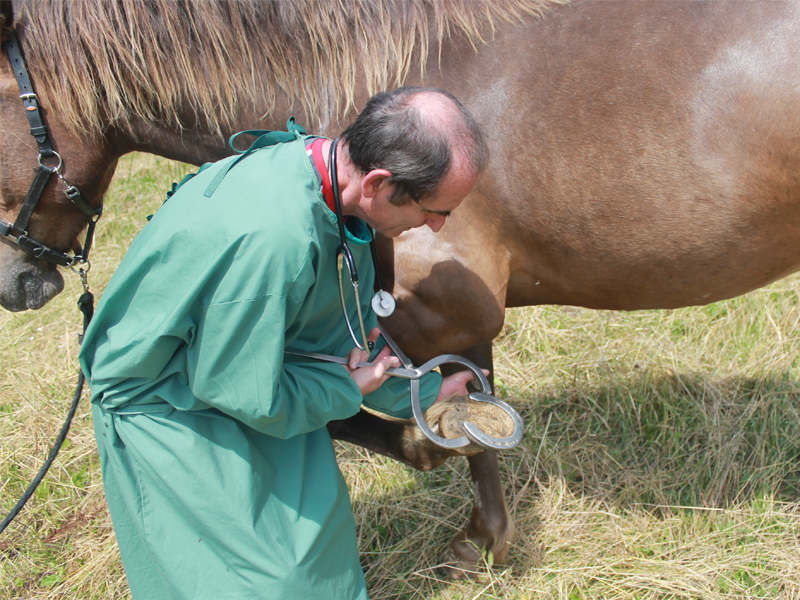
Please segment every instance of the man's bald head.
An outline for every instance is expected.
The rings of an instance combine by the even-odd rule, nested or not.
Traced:
[[[413,200],[417,202],[435,195],[438,187],[447,174],[454,161],[465,161],[472,175],[476,176],[485,169],[488,159],[488,151],[481,131],[471,115],[459,100],[447,92],[431,88],[407,87],[381,93],[371,98],[354,123],[349,126],[342,135],[351,161],[362,174],[375,169],[385,169],[392,174],[389,180],[395,187],[390,202],[401,205]]]

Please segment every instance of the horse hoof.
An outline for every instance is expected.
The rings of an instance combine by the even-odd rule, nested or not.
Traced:
[[[441,568],[448,577],[455,580],[459,580],[477,577],[479,574],[484,573],[489,565],[481,555],[480,549],[473,543],[467,539],[463,531],[451,542],[449,547],[444,552],[441,559]]]
[[[478,401],[462,396],[456,396],[446,401],[435,404],[426,414],[426,420],[433,431],[447,439],[454,439],[465,435],[464,422],[471,422],[490,437],[499,438],[510,436],[514,430],[514,423],[510,416],[499,406],[492,404]],[[485,449],[472,441],[468,446],[457,449],[458,454],[469,456]]]

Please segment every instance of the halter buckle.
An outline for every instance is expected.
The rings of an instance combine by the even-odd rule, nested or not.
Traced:
[[[40,153],[37,158],[39,166],[43,166],[42,158],[56,157],[58,160],[58,165],[51,169],[60,176],[60,171],[63,164],[63,160],[59,153],[55,151],[51,150],[49,154],[45,155]]]

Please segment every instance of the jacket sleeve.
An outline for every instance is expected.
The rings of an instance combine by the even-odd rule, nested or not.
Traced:
[[[412,417],[409,380],[396,377],[391,377],[376,390],[364,396],[362,401],[364,405],[371,409],[396,418],[408,419]],[[442,379],[441,375],[436,372],[432,372],[422,377],[420,381],[420,404],[423,411],[428,410],[433,404],[438,394]],[[377,326],[377,315],[370,309],[364,312],[364,321],[366,332],[370,331]],[[345,356],[354,346],[352,340],[347,336],[342,345],[333,353],[339,356]],[[362,306],[368,307],[372,292],[372,286],[364,286],[365,292],[362,292]],[[377,341],[372,356],[376,356],[387,343],[381,335]]]
[[[266,296],[256,299],[206,306],[195,321],[198,325],[189,344],[187,357],[190,389],[197,398],[257,430],[279,438],[287,438],[324,427],[330,420],[343,419],[359,412],[361,398],[360,389],[341,365],[316,362],[284,362],[284,341],[287,322],[296,312],[296,301],[290,296]]]

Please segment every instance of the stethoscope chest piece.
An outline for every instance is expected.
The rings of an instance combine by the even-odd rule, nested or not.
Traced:
[[[374,296],[371,303],[372,308],[378,317],[388,317],[395,311],[396,305],[395,299],[387,292],[381,289]]]

